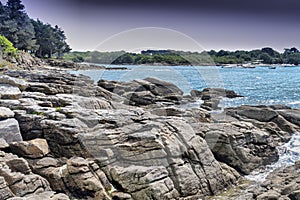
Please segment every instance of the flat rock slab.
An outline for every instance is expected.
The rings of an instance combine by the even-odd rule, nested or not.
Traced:
[[[0,98],[3,99],[17,99],[21,98],[21,92],[19,88],[8,84],[0,84]]]
[[[14,119],[5,119],[7,120],[0,121],[0,138],[2,138],[8,143],[21,141],[23,140],[20,131],[18,121]]]
[[[15,117],[14,116],[14,112],[9,109],[10,108],[0,107],[0,120],[11,118]]]

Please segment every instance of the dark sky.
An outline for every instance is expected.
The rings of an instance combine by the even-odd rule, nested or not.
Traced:
[[[175,0],[101,0],[97,1],[87,0],[22,0],[30,17],[61,26],[65,30],[70,44],[73,50],[94,50],[96,46],[110,36],[129,29],[143,27],[159,27],[171,29],[181,32],[193,38],[207,50],[212,49],[218,50],[223,49],[229,50],[242,49],[249,50],[269,46],[281,51],[286,47],[300,47],[300,43],[299,39],[300,33],[300,0],[250,0],[183,0],[181,1]],[[111,46],[111,50],[117,50],[117,47]],[[177,41],[179,49],[181,43]],[[123,49],[127,48],[125,43]]]

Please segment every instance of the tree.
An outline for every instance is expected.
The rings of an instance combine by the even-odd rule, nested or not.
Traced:
[[[69,52],[71,50],[70,46],[66,43],[66,39],[67,39],[63,30],[56,25],[53,30],[54,32],[54,39],[55,51],[57,52],[58,58],[62,58],[63,54],[64,53]]]
[[[299,50],[296,48],[294,47],[290,49],[290,52],[297,53],[299,53]]]
[[[36,52],[36,56],[44,58],[46,57],[50,58],[55,54],[57,54],[58,58],[62,58],[63,54],[64,53],[69,52],[71,49],[67,43],[66,42],[66,37],[63,30],[57,26],[53,27],[49,24],[45,24],[38,19],[37,21],[33,20],[32,21],[32,22],[35,32],[36,41],[39,46],[37,51]]]
[[[269,47],[265,47],[264,49],[263,47],[261,51],[265,53],[266,53],[272,57],[274,57],[275,56],[277,52],[271,48]]]
[[[261,52],[260,59],[263,60],[263,63],[268,64],[272,64],[273,63],[273,59],[272,58],[268,53],[264,52],[262,54]]]
[[[28,51],[35,51],[37,48],[36,43],[34,39],[35,34],[34,29],[27,14],[26,14],[24,10],[24,6],[21,2],[20,0],[8,0],[8,1],[5,7],[1,3],[1,11],[0,22],[1,20],[0,34],[1,34],[8,38],[18,49]]]

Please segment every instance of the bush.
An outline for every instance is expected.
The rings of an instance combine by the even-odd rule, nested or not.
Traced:
[[[17,50],[9,40],[5,37],[1,35],[0,36],[0,56],[3,57],[17,57]]]

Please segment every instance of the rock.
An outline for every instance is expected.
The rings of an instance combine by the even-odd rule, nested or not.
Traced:
[[[168,172],[164,167],[157,168],[151,167],[131,166],[127,168],[115,168],[111,171],[111,175],[114,180],[123,187],[125,191],[132,194],[133,199],[172,199],[180,196],[174,187],[172,180],[168,176]]]
[[[42,192],[38,194],[26,195],[26,197],[17,197],[11,198],[8,200],[69,200],[69,197],[66,195],[61,193],[57,194],[56,193],[52,191],[47,191],[49,192]]]
[[[201,97],[202,100],[208,100],[223,97],[231,98],[244,97],[236,93],[232,90],[230,90],[219,88],[206,88],[201,91],[201,92],[197,90],[193,90],[190,92],[192,96],[197,97]]]
[[[12,100],[4,99],[0,99],[0,105],[1,107],[5,107],[10,109],[17,108],[15,107],[19,106],[20,102],[19,100]]]
[[[217,160],[225,163],[234,168],[238,171],[243,174],[249,174],[253,170],[260,166],[270,164],[278,159],[277,151],[274,144],[270,143],[271,139],[268,133],[260,130],[254,126],[250,123],[242,122],[233,122],[230,124],[224,123],[212,124],[208,125],[209,129],[205,135],[205,139]]]
[[[142,80],[136,80],[129,82],[121,82],[101,80],[98,81],[98,86],[99,86],[109,91],[119,95],[126,98],[126,103],[130,105],[141,106],[149,105],[154,104],[157,102],[162,102],[179,103],[182,99],[183,92],[175,85],[171,83],[167,82],[154,78],[146,78]]]
[[[100,180],[99,177],[95,176],[92,172],[87,161],[85,159],[77,157],[75,157],[68,160],[65,174],[63,178],[64,181],[71,193],[73,195],[79,198],[84,198],[88,196],[93,196],[97,195],[100,199],[107,200],[111,199],[107,193],[106,193],[105,189]]]
[[[150,90],[154,95],[165,96],[172,94],[182,95],[183,94],[182,90],[181,90],[175,85],[169,82],[163,81],[156,78],[150,78],[152,77],[143,79],[155,85],[152,89],[150,86]]]
[[[299,126],[300,126],[300,110],[278,110],[278,113],[281,115],[288,121]]]
[[[9,144],[2,138],[0,138],[0,149],[4,149],[9,147]]]
[[[297,191],[294,191],[287,196],[292,200],[299,200],[300,198],[300,190],[295,190]]]
[[[48,191],[51,191],[49,184],[45,179],[38,175],[32,173],[30,169],[26,160],[22,158],[18,158],[17,156],[10,154],[5,153],[1,151],[0,162],[0,180],[2,187],[6,193],[0,195],[5,196],[10,196],[12,195],[18,197],[22,197],[28,195],[36,194]],[[4,179],[1,179],[2,176]],[[5,184],[3,181],[5,180]]]
[[[201,91],[196,90],[192,90],[190,93],[192,97],[202,98],[200,99],[204,100],[204,103],[200,106],[203,108],[207,110],[216,110],[220,109],[218,106],[222,98],[226,97],[227,98],[231,98],[244,97],[240,95],[231,90],[228,90],[220,88],[206,88]]]
[[[79,156],[84,156],[85,152],[80,143],[78,136],[81,133],[85,133],[86,129],[87,129],[87,125],[75,117],[74,119],[64,119],[60,121],[52,120],[43,120],[41,123],[44,135],[48,143],[50,150],[53,154],[58,156],[63,155],[66,157]]]
[[[83,76],[77,76],[56,70],[36,70],[28,71],[5,71],[9,77],[26,79],[29,85],[18,100],[0,100],[0,106],[13,108],[15,116],[3,117],[0,122],[0,127],[6,125],[9,120],[18,120],[23,138],[28,141],[10,141],[10,149],[5,142],[8,137],[3,137],[3,148],[24,157],[20,158],[0,151],[0,177],[4,177],[4,181],[0,182],[0,191],[22,198],[44,199],[67,198],[62,194],[56,194],[51,190],[63,192],[75,199],[202,199],[218,193],[236,183],[241,174],[248,174],[254,169],[278,160],[276,148],[280,143],[288,140],[292,132],[298,130],[298,111],[280,106],[248,106],[226,109],[229,115],[223,118],[221,114],[217,117],[201,108],[187,108],[189,103],[200,97],[204,99],[202,107],[215,108],[223,97],[232,98],[240,96],[232,91],[211,88],[203,91],[194,91],[194,97],[184,96],[182,91],[173,84],[152,78],[127,82],[106,81],[100,80],[97,87],[90,78]],[[286,198],[290,195],[297,194],[299,182],[295,169],[288,172],[278,172],[256,191],[252,191],[240,198],[264,197],[263,194],[271,190],[277,192],[279,198]],[[178,104],[186,103],[186,107]],[[0,131],[7,130],[1,127]]]
[[[10,108],[0,107],[0,120],[11,118],[15,117],[14,116],[14,112],[9,109]]]
[[[30,114],[28,113],[24,110],[15,110],[15,116],[16,120],[18,120],[20,128],[21,133],[24,140],[30,140],[43,137],[43,131],[41,125],[41,121],[46,118],[44,116],[36,114]]]
[[[17,87],[6,84],[0,84],[0,98],[3,99],[10,99],[15,100],[20,98],[21,96],[21,92],[19,88]]]
[[[35,139],[33,140],[28,141],[14,142],[10,143],[10,148],[12,152],[20,156],[26,157],[27,158],[41,158],[48,154],[49,152],[49,148],[46,140],[44,139]]]
[[[109,102],[104,99],[101,99],[93,97],[88,97],[90,98],[84,97],[74,96],[74,97],[73,101],[75,102],[81,107],[85,109],[91,109],[95,110],[100,109],[112,109],[112,108]]]
[[[0,121],[0,136],[8,143],[14,142],[18,142],[23,140],[19,129],[19,125],[17,120],[13,119],[5,119],[7,120]]]
[[[11,159],[7,161],[6,162],[7,166],[8,165],[12,172],[19,172],[23,174],[30,174],[31,172],[31,170],[27,162],[24,158],[13,158],[15,159]]]
[[[8,84],[12,86],[18,87],[21,91],[23,91],[28,87],[28,83],[22,79],[15,78],[5,75],[0,75],[0,84]]]
[[[261,122],[269,122],[276,118],[278,115],[279,114],[275,111],[271,109],[266,106],[240,106],[242,107],[234,108],[230,108],[226,110],[226,114],[230,115],[235,117],[236,116],[244,117],[257,120]]]
[[[127,100],[126,103],[129,105],[140,106],[144,106],[152,104],[156,103],[155,102],[154,98],[156,97],[150,92],[148,91],[143,91],[141,92],[132,92],[126,93],[126,96],[125,96]]]
[[[275,191],[269,191],[267,192],[266,192],[258,196],[257,195],[257,200],[278,200],[280,196],[280,194]]]
[[[14,196],[14,195],[8,186],[4,178],[5,177],[0,176],[0,199],[8,199]]]

